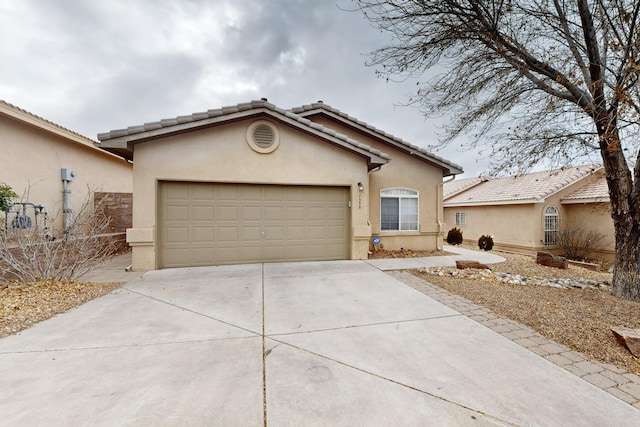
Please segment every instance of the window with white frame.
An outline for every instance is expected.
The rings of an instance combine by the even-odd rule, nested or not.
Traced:
[[[556,207],[550,206],[545,209],[544,214],[544,242],[545,246],[556,246],[558,243],[559,219],[559,212]]]
[[[418,191],[409,189],[397,188],[381,190],[381,230],[408,231],[418,231],[418,208],[419,204]]]
[[[466,212],[455,212],[455,223],[457,227],[462,226],[466,226]]]

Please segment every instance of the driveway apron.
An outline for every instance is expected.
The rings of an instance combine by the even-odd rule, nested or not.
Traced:
[[[640,423],[640,411],[379,270],[364,261],[264,264],[176,269],[149,272],[122,288],[17,334],[0,340],[0,410],[3,425],[241,425],[245,426],[318,425],[577,425],[620,426]]]

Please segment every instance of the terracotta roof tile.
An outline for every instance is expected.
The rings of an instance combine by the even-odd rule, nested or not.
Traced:
[[[151,131],[164,129],[168,132],[171,132],[171,127],[176,126],[188,126],[193,124],[193,128],[197,127],[201,121],[233,114],[254,109],[265,109],[281,115],[289,119],[294,120],[312,129],[323,133],[330,137],[335,138],[359,149],[367,151],[386,160],[390,160],[390,156],[365,144],[363,144],[333,130],[325,127],[306,118],[300,116],[291,111],[282,109],[264,100],[253,101],[232,106],[225,106],[221,108],[176,117],[129,127],[125,129],[118,129],[103,133],[98,134],[98,139],[103,142],[120,138],[135,139],[141,134]]]
[[[363,127],[369,131],[398,144],[408,150],[416,152],[433,161],[447,166],[453,175],[462,173],[463,168],[456,164],[434,154],[418,146],[409,143],[389,133],[379,129],[371,125],[366,122],[349,115],[323,102],[319,102],[296,107],[290,109],[294,113],[303,115],[319,111],[325,111],[333,114],[347,121]]]
[[[485,205],[500,204],[533,203],[542,202],[547,198],[577,181],[590,175],[597,170],[601,169],[600,165],[590,164],[563,169],[539,172],[523,175],[492,179],[472,187],[465,191],[461,191],[445,200],[445,206]]]
[[[581,203],[598,201],[596,202],[608,202],[610,199],[606,180],[604,176],[600,176],[595,180],[580,188],[561,200],[562,203]]]
[[[443,197],[446,201],[446,199],[483,182],[491,178],[485,177],[474,177],[460,180],[456,180],[445,182],[443,186]]]

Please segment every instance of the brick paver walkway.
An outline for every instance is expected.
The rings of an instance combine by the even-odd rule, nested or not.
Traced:
[[[555,364],[637,408],[640,409],[640,377],[610,364],[602,364],[581,353],[572,350],[567,347],[545,338],[530,328],[517,322],[500,317],[488,309],[457,295],[448,292],[408,272],[398,271],[387,271],[388,274],[441,303],[476,321]]]

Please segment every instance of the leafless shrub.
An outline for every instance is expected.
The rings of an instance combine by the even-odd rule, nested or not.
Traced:
[[[89,195],[69,223],[67,232],[61,237],[53,239],[48,229],[35,227],[27,229],[8,227],[5,237],[0,238],[0,266],[5,272],[4,276],[21,282],[35,282],[43,280],[75,280],[103,261],[115,252],[115,244],[112,239],[104,238],[108,230],[111,219],[105,215],[98,205],[94,210]]]
[[[560,231],[558,234],[558,249],[563,252],[564,256],[572,260],[583,261],[589,259],[592,252],[602,249],[603,247],[602,241],[606,236],[593,230],[586,230],[579,226],[573,226]]]

